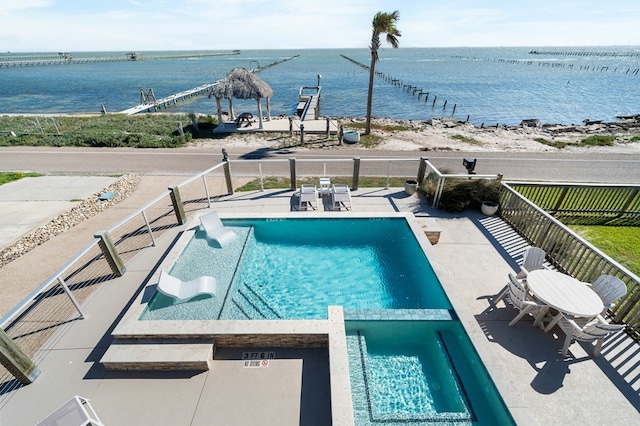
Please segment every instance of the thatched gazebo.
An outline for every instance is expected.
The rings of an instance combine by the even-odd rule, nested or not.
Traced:
[[[229,100],[230,119],[234,120],[233,103],[233,98],[244,99],[256,99],[258,108],[259,128],[263,128],[261,104],[261,99],[266,98],[267,120],[270,120],[270,98],[273,94],[273,89],[267,84],[245,68],[235,68],[216,84],[213,88],[210,96],[215,96],[217,106],[218,122],[222,124],[222,113],[220,99],[225,98]]]

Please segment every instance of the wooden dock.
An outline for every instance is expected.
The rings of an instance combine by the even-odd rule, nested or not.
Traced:
[[[218,82],[206,84],[156,100],[155,97],[146,96],[145,101],[138,105],[119,112],[119,114],[132,115],[142,112],[154,112],[161,108],[168,108],[168,107],[186,99],[206,93],[208,93]],[[144,89],[141,89],[141,98],[145,97]]]
[[[154,112],[161,108],[166,108],[188,98],[209,92],[219,82],[205,84],[161,99],[156,99],[152,89],[141,89],[141,100],[140,104],[119,112],[119,114],[131,115],[143,112]],[[282,59],[262,67],[258,64],[256,69],[250,71],[256,73],[274,66],[291,60],[300,56],[296,55],[291,57]],[[234,51],[234,54],[239,54],[239,51]]]
[[[191,58],[217,56],[240,55],[240,50],[235,50],[231,52],[182,54],[168,55],[161,55],[145,56],[139,53],[133,52],[126,53],[122,56],[75,58],[69,53],[59,53],[58,55],[8,56],[4,56],[0,57],[0,68],[32,67],[39,66],[68,65],[77,64],[100,63],[130,61],[153,60]]]

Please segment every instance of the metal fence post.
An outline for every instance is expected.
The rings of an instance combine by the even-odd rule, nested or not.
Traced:
[[[179,224],[183,224],[187,222],[187,218],[181,198],[178,186],[175,185],[168,188],[170,192],[170,195],[176,217]]]
[[[118,276],[122,276],[126,271],[126,267],[118,253],[108,231],[99,231],[93,235],[94,237],[99,239],[98,244],[113,273]]]
[[[40,373],[39,370],[33,362],[11,339],[4,331],[4,330],[0,328],[0,363],[20,382],[24,384],[30,384],[37,378]]]
[[[296,161],[295,157],[291,157],[290,159],[289,157],[290,171],[290,179],[291,183],[290,188],[293,192],[297,189],[296,180]]]
[[[353,169],[352,190],[357,190],[358,188],[359,181],[360,167],[360,161],[361,161],[359,157],[355,157],[353,160],[354,162]]]

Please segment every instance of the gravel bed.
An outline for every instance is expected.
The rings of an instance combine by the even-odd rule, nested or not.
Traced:
[[[37,246],[62,233],[85,220],[94,216],[125,199],[135,191],[141,179],[140,175],[132,174],[122,175],[119,180],[108,187],[92,195],[78,205],[66,212],[61,214],[47,223],[21,238],[11,245],[0,250],[0,268],[30,251]],[[113,191],[114,196],[106,200],[99,200],[100,195]]]

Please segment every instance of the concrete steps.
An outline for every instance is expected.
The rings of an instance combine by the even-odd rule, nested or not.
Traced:
[[[115,340],[102,357],[101,362],[107,370],[137,370],[141,371],[158,370],[187,370],[202,371],[209,370],[213,359],[214,347],[214,341],[203,339],[178,339],[156,340],[126,340]]]

